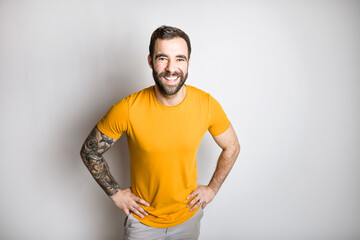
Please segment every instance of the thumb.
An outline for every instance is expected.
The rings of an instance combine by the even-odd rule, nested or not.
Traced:
[[[128,208],[127,207],[124,211],[127,217],[130,215],[130,212]]]

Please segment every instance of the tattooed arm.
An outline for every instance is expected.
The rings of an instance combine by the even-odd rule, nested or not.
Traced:
[[[114,145],[117,140],[109,137],[103,134],[95,127],[90,134],[84,143],[81,150],[81,156],[84,163],[89,170],[92,175],[97,182],[109,196],[114,195],[120,188],[110,173],[108,166],[105,160],[102,155],[112,146]]]
[[[85,141],[80,152],[82,160],[94,178],[101,187],[111,199],[115,204],[118,207],[124,211],[127,216],[130,214],[130,211],[142,218],[148,215],[144,210],[138,203],[148,206],[150,205],[144,200],[138,197],[132,193],[130,188],[122,190],[116,182],[110,173],[108,165],[102,155],[111,147],[114,145],[117,140],[109,137],[100,132],[96,126]]]

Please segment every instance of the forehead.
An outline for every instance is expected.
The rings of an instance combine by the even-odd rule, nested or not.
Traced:
[[[154,55],[158,54],[159,53],[163,53],[169,55],[176,55],[181,54],[187,56],[188,56],[188,50],[186,41],[182,38],[178,37],[171,39],[157,39],[155,43],[154,51]]]

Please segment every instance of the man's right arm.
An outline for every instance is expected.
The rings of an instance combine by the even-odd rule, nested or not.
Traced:
[[[111,199],[112,199],[116,206],[123,210],[127,216],[130,214],[130,211],[142,218],[148,215],[144,210],[138,203],[149,206],[149,203],[133,194],[130,188],[122,190],[120,188],[110,173],[108,165],[102,155],[111,147],[114,145],[117,140],[109,137],[103,134],[96,126],[89,135],[85,141],[80,152],[82,160],[94,178],[97,182]]]

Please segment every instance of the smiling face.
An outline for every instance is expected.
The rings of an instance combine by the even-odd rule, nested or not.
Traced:
[[[156,39],[153,57],[152,59],[149,54],[148,59],[149,64],[153,71],[153,76],[156,86],[162,95],[166,97],[174,95],[182,88],[187,78],[188,74],[188,68],[189,64],[188,51],[187,44],[185,40],[179,37],[171,39]]]

